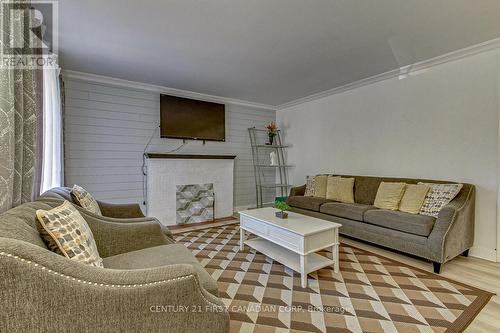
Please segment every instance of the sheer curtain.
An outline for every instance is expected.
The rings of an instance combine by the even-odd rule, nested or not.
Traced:
[[[43,75],[43,151],[42,164],[40,194],[54,187],[62,186],[63,182],[63,125],[62,114],[61,95],[59,77],[60,69],[45,68]]]

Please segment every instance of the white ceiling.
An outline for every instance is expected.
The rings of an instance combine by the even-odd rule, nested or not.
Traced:
[[[277,105],[472,45],[500,37],[500,0],[161,0],[65,0],[59,2],[59,50],[63,69],[80,71],[214,95],[268,104]]]

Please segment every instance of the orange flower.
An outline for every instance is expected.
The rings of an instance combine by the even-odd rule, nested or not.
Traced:
[[[274,133],[278,130],[278,126],[277,126],[276,122],[272,121],[271,123],[266,126],[266,128],[270,133]]]

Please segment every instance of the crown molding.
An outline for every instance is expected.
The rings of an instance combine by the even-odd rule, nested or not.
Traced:
[[[73,80],[95,83],[99,84],[148,92],[171,95],[219,103],[236,105],[272,111],[276,111],[276,106],[271,105],[224,97],[200,93],[184,90],[150,84],[132,81],[94,74],[70,70],[63,70],[62,72],[63,78]]]
[[[168,94],[176,96],[208,101],[220,103],[238,105],[252,108],[263,109],[271,111],[281,110],[321,98],[337,94],[375,83],[393,78],[402,76],[405,77],[433,67],[495,49],[500,48],[500,38],[488,41],[419,62],[350,83],[324,91],[310,95],[278,105],[272,105],[206,94],[139,82],[121,79],[100,75],[70,70],[63,70],[62,74],[64,78],[106,85],[162,94]]]
[[[424,70],[446,63],[454,61],[481,53],[500,48],[500,38],[498,38],[458,50],[429,59],[399,68],[383,73],[363,79],[331,89],[310,95],[276,106],[277,110],[282,110],[294,106],[325,97],[337,94],[375,83],[393,78],[402,76],[403,77],[410,76]]]

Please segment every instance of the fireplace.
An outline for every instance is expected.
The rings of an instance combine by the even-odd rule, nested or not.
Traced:
[[[235,156],[208,155],[164,154],[148,153],[147,158],[147,197],[146,201],[147,215],[158,218],[163,225],[175,225],[228,217],[233,216],[233,188],[234,160]]]

